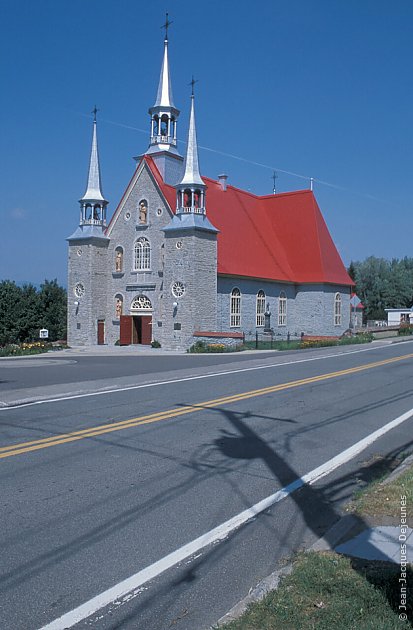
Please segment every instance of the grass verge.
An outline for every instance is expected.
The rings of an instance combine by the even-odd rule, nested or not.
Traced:
[[[330,552],[310,552],[299,554],[293,564],[293,572],[282,580],[280,587],[268,595],[261,601],[250,606],[247,612],[239,619],[224,626],[225,630],[332,630],[394,630],[410,626],[409,622],[402,623],[399,619],[397,606],[400,600],[400,588],[398,582],[400,571],[397,565],[387,563],[357,562]],[[410,570],[410,583],[413,583],[413,572]],[[412,618],[412,608],[407,615]]]
[[[294,561],[291,574],[283,578],[278,589],[271,592],[262,600],[250,605],[242,617],[225,625],[224,630],[332,630],[396,630],[413,627],[413,567],[408,565],[406,570],[407,590],[407,610],[400,609],[401,597],[401,566],[393,563],[344,557],[333,552],[308,552],[298,554]],[[401,507],[401,497],[405,497],[404,501],[407,508],[407,523],[412,517],[413,495],[413,464],[391,481],[386,481],[382,476],[357,493],[348,506],[348,511],[357,513],[360,519],[364,517],[392,517],[400,521]],[[373,463],[379,473],[381,463],[386,467],[385,461]],[[392,467],[398,462],[393,461],[386,464]],[[402,611],[406,618],[398,617]]]
[[[406,496],[406,503],[408,519],[413,519],[413,465],[394,480],[388,483],[385,479],[377,480],[370,484],[364,489],[356,493],[353,499],[347,506],[347,511],[356,513],[362,516],[387,516],[394,517],[400,514],[401,497]]]

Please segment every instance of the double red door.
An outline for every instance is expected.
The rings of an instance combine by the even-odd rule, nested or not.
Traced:
[[[122,315],[120,319],[120,345],[140,344],[145,345],[150,345],[152,337],[152,316],[138,316]]]

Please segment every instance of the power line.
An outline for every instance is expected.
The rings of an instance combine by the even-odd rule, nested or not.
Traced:
[[[400,205],[390,201],[376,197],[368,193],[358,191],[324,180],[280,168],[277,166],[265,164],[240,156],[201,145],[198,145],[199,149],[220,155],[232,159],[259,167],[278,172],[309,182],[311,187],[311,182],[334,189],[349,193],[355,195],[380,203],[392,206],[402,207]],[[112,125],[146,134],[148,133],[148,129],[143,129],[108,119],[100,118],[100,121]],[[80,112],[76,113],[86,117],[90,116]],[[186,144],[183,140],[177,140],[181,144]]]

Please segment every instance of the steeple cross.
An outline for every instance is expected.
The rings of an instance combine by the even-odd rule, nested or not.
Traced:
[[[99,110],[100,112],[99,108],[98,110],[95,104],[94,111],[93,109],[91,113],[94,115],[94,122],[96,122],[96,115]]]
[[[191,81],[188,85],[191,85],[191,96],[194,96],[194,85],[199,81],[194,79],[194,76],[192,76],[192,80]]]
[[[166,19],[165,24],[160,27],[165,29],[165,40],[168,40],[168,28],[173,22],[174,21],[169,21],[169,17],[167,12],[166,15]]]

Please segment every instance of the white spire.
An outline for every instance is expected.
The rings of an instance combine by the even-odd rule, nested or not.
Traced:
[[[187,146],[185,160],[185,169],[184,176],[179,185],[189,185],[193,184],[205,186],[205,184],[202,179],[199,170],[199,164],[196,131],[194,107],[194,95],[192,92],[191,99],[191,106],[190,117]]]
[[[162,28],[165,28],[164,53],[156,100],[155,104],[149,108],[149,113],[151,118],[150,144],[146,153],[154,155],[165,152],[169,152],[179,156],[177,148],[177,120],[180,112],[175,106],[173,100],[168,57],[168,27],[173,23],[169,21],[168,14],[166,14],[166,22]]]
[[[171,83],[169,67],[168,56],[168,41],[166,38],[164,41],[164,54],[156,100],[154,107],[161,107],[163,108],[168,107],[176,109],[173,102],[172,88]]]
[[[97,111],[96,106],[93,112],[94,114],[92,145],[90,159],[88,178],[87,188],[85,193],[81,199],[81,201],[106,201],[101,190],[101,181],[99,160],[97,138],[97,128],[96,115]]]

